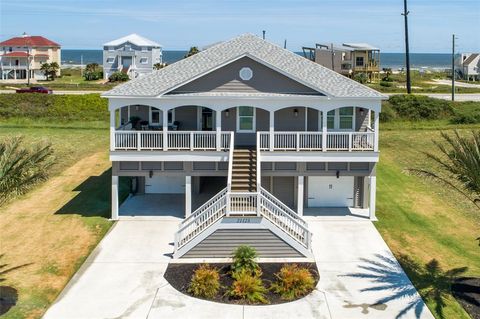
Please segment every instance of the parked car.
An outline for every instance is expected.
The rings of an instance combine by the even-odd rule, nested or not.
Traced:
[[[45,87],[28,87],[30,88],[25,88],[16,90],[16,93],[39,93],[48,94],[52,94],[53,92],[52,90]]]

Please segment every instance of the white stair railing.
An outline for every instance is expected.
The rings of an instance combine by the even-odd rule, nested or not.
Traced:
[[[225,188],[193,212],[189,217],[182,221],[176,234],[174,243],[176,251],[182,247],[206,229],[226,215],[227,207],[227,195],[228,193],[227,188]]]

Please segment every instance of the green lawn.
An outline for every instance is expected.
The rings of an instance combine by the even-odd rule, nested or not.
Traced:
[[[379,221],[375,224],[419,291],[436,318],[470,318],[450,294],[444,280],[445,272],[453,269],[468,268],[462,275],[480,276],[480,248],[476,239],[480,234],[480,212],[460,195],[442,185],[407,174],[406,169],[414,167],[423,168],[431,166],[422,152],[436,152],[431,140],[439,138],[440,131],[432,125],[425,127],[421,123],[403,123],[403,130],[400,123],[388,124],[381,128],[380,149],[381,155],[377,173],[377,214]],[[428,271],[433,262],[438,261],[439,268],[432,273]],[[444,307],[435,296],[440,291],[443,295]],[[437,127],[443,127],[440,121],[436,121]],[[416,126],[418,129],[409,129]]]

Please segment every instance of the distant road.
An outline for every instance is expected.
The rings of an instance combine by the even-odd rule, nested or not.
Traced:
[[[101,91],[95,90],[97,91],[81,90],[75,91],[71,90],[67,91],[63,90],[53,90],[53,94],[58,95],[76,95],[93,94],[97,93],[100,94],[107,91]],[[2,94],[15,93],[15,90],[0,90],[0,94]]]
[[[464,94],[456,93],[455,96],[455,101],[469,101],[480,102],[480,93],[472,93]],[[434,98],[446,100],[451,100],[451,94],[447,93],[416,93],[419,95],[425,95]],[[393,94],[386,94],[390,96],[398,94],[399,93],[395,93]]]
[[[458,93],[454,95],[456,101],[473,101],[480,102],[480,93],[476,93],[462,94]],[[96,94],[94,93],[100,94],[107,91],[89,91],[85,90],[81,91],[67,91],[53,90],[53,94],[60,95],[75,95],[92,94]],[[451,99],[451,95],[447,93],[419,93],[419,94],[428,96],[434,98],[449,100]],[[15,90],[0,90],[0,94],[11,93],[15,93]],[[402,93],[395,93],[391,94],[386,94],[390,96],[398,94],[404,94]]]

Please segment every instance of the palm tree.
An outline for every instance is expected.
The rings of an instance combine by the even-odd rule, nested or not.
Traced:
[[[200,52],[200,49],[199,51],[198,47],[194,46],[192,48],[191,46],[188,52],[184,57],[185,58],[189,57]]]
[[[436,172],[425,169],[409,169],[417,174],[428,178],[432,178],[451,187],[473,202],[476,207],[480,209],[480,130],[472,130],[471,136],[462,136],[455,130],[453,135],[449,135],[445,132],[441,132],[442,142],[434,142],[440,152],[440,156],[435,155],[430,153],[426,153],[427,157],[437,164],[440,170]]]
[[[22,137],[17,136],[0,141],[0,205],[7,201],[12,196],[24,193],[33,185],[38,182],[44,180],[48,177],[48,169],[53,163],[53,151],[50,144],[38,145],[32,148],[26,148],[22,146],[23,141]]]
[[[52,73],[50,73],[52,80],[56,77],[56,74],[57,72],[60,68],[59,64],[56,62],[51,62],[50,65],[50,72]]]
[[[43,71],[44,74],[47,80],[49,79],[51,71],[50,64],[48,63],[42,63],[40,70]]]

